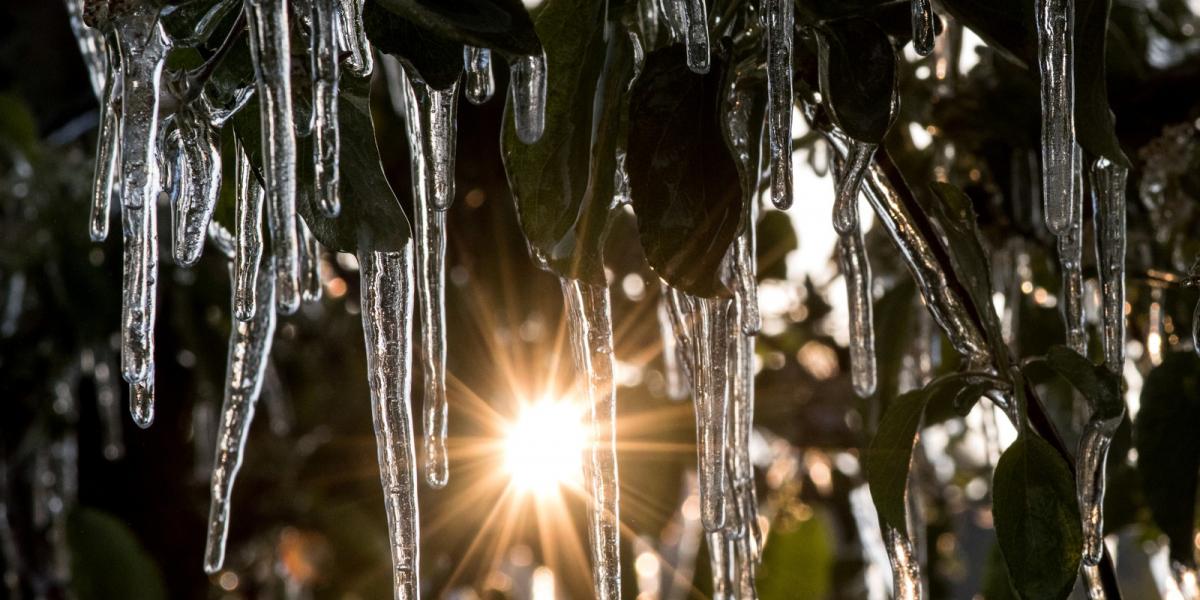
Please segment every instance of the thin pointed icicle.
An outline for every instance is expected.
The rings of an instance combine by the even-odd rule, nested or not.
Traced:
[[[465,95],[472,104],[479,105],[487,102],[494,95],[494,77],[491,64],[491,49],[468,46],[464,48],[464,65],[466,73],[465,82]]]
[[[794,3],[789,0],[767,0],[766,11],[767,26],[768,126],[771,167],[772,203],[781,210],[789,208],[793,202],[792,151],[791,135],[793,107],[793,67]]]
[[[1119,374],[1123,372],[1125,356],[1125,312],[1126,197],[1125,193],[1128,169],[1101,157],[1093,163],[1091,170],[1097,253],[1102,292],[1102,328],[1105,363],[1110,371]]]
[[[1095,416],[1087,423],[1080,439],[1076,459],[1076,473],[1077,493],[1081,516],[1084,542],[1083,561],[1085,566],[1094,566],[1099,564],[1104,554],[1103,529],[1103,507],[1106,479],[1106,461],[1110,444],[1124,416],[1123,412],[1114,418],[1103,419]]]
[[[1073,32],[1074,26],[1074,0],[1036,0],[1036,11],[1041,89],[1041,133],[1045,221],[1050,231],[1058,235],[1065,235],[1077,220],[1082,208],[1077,199],[1078,186],[1076,161],[1073,157],[1076,145],[1074,114],[1075,101]]]
[[[884,536],[886,549],[893,573],[893,600],[919,600],[923,598],[920,568],[912,542],[898,530],[893,527],[884,525]]]
[[[911,0],[911,12],[913,47],[917,54],[926,56],[933,52],[935,44],[935,23],[936,17],[933,10],[931,0]]]
[[[544,129],[547,88],[547,67],[544,53],[540,54],[521,56],[510,62],[510,87],[512,91],[513,112],[515,128],[518,139],[525,144],[536,143],[541,137]]]
[[[684,365],[686,361],[681,354],[681,346],[677,343],[671,320],[671,312],[666,292],[660,296],[658,307],[658,319],[662,343],[662,355],[666,392],[669,399],[679,401],[686,399],[689,393],[688,384],[688,377],[684,372]]]
[[[123,76],[119,68],[119,53],[114,37],[113,42],[106,45],[107,63],[113,67],[105,79],[101,97],[101,110],[100,125],[97,144],[89,225],[90,238],[97,242],[107,240],[114,181],[117,169],[120,150],[120,119]]]
[[[182,266],[193,266],[200,258],[215,207],[220,195],[222,170],[219,133],[202,117],[194,111],[186,109],[174,118],[176,128],[170,137],[175,141],[179,158],[174,176],[178,178],[178,194],[173,200],[175,204],[173,241],[174,245],[174,258]]]
[[[719,531],[726,522],[725,489],[727,483],[725,463],[727,454],[728,378],[727,352],[732,301],[726,298],[709,298],[697,297],[676,289],[671,289],[671,309],[674,313],[672,320],[678,342],[689,346],[690,369],[696,417],[697,448],[701,491],[701,517],[706,531]]]
[[[256,282],[263,252],[262,229],[262,211],[265,193],[252,168],[243,147],[239,141],[236,146],[236,186],[235,197],[236,209],[234,276],[233,314],[237,320],[248,321],[254,318],[259,302],[256,296]]]
[[[704,74],[708,72],[710,67],[710,37],[708,29],[708,13],[706,0],[682,0],[685,4],[683,13],[685,29],[685,42],[686,58],[689,69],[698,74]]]
[[[320,300],[323,291],[320,269],[320,261],[321,247],[319,242],[311,232],[303,219],[298,216],[296,220],[297,234],[300,240],[300,253],[302,297],[305,302],[315,302]]]
[[[421,316],[422,358],[425,386],[423,418],[425,435],[425,478],[429,485],[439,488],[447,484],[448,462],[446,446],[447,422],[444,282],[445,278],[446,212],[454,198],[455,119],[457,107],[457,83],[445,90],[434,90],[418,77],[410,77],[405,85],[408,132],[412,170],[416,241],[417,287]]]
[[[394,583],[394,599],[399,600],[414,600],[418,599],[419,529],[416,463],[410,410],[412,306],[413,302],[413,257],[411,243],[407,243],[399,253],[363,250],[358,253],[361,275],[362,316],[378,458],[388,524]]]
[[[340,137],[338,122],[338,89],[340,54],[339,47],[339,20],[335,14],[338,0],[312,0],[311,61],[313,108],[312,126],[314,171],[314,183],[317,205],[326,216],[335,217],[340,213],[339,176]]]
[[[248,24],[251,53],[255,69],[260,108],[263,167],[268,206],[268,219],[272,242],[272,256],[277,279],[276,290],[277,310],[283,314],[295,313],[300,303],[298,241],[294,225],[296,193],[296,168],[297,154],[290,80],[291,66],[287,1],[283,0],[243,0]]]
[[[122,328],[122,367],[125,380],[132,384],[146,381],[153,373],[153,343],[156,303],[158,260],[156,205],[160,189],[158,161],[159,111],[161,76],[169,46],[166,35],[157,19],[157,8],[144,4],[135,4],[122,14],[112,15],[121,59],[123,78],[120,129],[121,194],[124,250]],[[141,386],[142,399],[152,403],[152,385]],[[152,418],[152,408],[148,407],[141,417]]]
[[[858,217],[858,194],[862,180],[870,165],[875,146],[851,141],[846,159],[839,174],[834,211],[834,228],[839,233],[838,258],[847,291],[849,319],[851,368],[852,381],[856,394],[864,398],[874,393],[877,382],[872,300],[871,296],[872,276]]]
[[[234,320],[229,342],[224,398],[217,435],[216,450],[210,484],[211,501],[208,521],[204,567],[205,573],[214,574],[223,566],[230,513],[231,494],[237,473],[241,466],[246,442],[260,392],[271,348],[276,322],[276,315],[271,302],[274,296],[275,278],[271,265],[267,263],[260,268],[256,279],[257,295],[264,302],[251,321]]]
[[[1067,229],[1058,236],[1058,250],[1063,282],[1061,292],[1066,329],[1067,345],[1079,353],[1086,356],[1087,350],[1087,336],[1083,303],[1083,284],[1082,261],[1083,240],[1082,211],[1075,213],[1074,220]],[[1081,195],[1083,190],[1076,190]]]
[[[589,416],[590,440],[585,471],[591,500],[589,504],[589,527],[596,598],[602,600],[620,599],[620,548],[619,493],[616,447],[616,390],[613,376],[614,366],[613,343],[609,292],[606,287],[595,286],[576,280],[562,277],[561,282],[568,315],[568,325],[573,343],[577,371],[586,378],[590,409]]]
[[[348,71],[356,77],[366,77],[372,74],[374,62],[373,52],[362,23],[363,8],[365,0],[336,0],[342,46],[349,53],[344,63]]]

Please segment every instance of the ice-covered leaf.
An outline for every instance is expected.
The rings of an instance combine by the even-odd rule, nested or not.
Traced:
[[[402,62],[409,73],[415,72],[431,87],[437,90],[445,90],[458,80],[463,70],[463,44],[452,40],[433,30],[422,27],[383,7],[380,0],[366,0],[363,12],[363,25],[369,40],[378,49],[394,56]]]
[[[1161,365],[1151,371],[1145,380],[1140,399],[1141,407],[1135,423],[1134,438],[1138,456],[1137,465],[1142,491],[1156,524],[1169,537],[1171,558],[1190,566],[1195,566],[1193,542],[1198,471],[1200,467],[1200,437],[1195,434],[1200,421],[1200,360],[1190,351],[1167,354]]]
[[[683,45],[674,45],[648,54],[643,70],[632,91],[627,168],[629,172],[632,202],[638,218],[639,235],[649,263],[658,275],[674,287],[699,296],[711,297],[727,293],[719,277],[718,268],[738,230],[743,204],[736,161],[725,144],[720,122],[725,60],[715,51],[708,74],[698,75],[687,67]]]
[[[518,56],[539,55],[542,51],[539,34],[521,0],[375,0],[380,6],[420,27],[460,44],[493,49],[510,61]],[[600,19],[588,22],[593,25],[604,20]],[[461,64],[461,48],[458,60]]]
[[[993,485],[993,511],[996,534],[1014,589],[1020,598],[1042,600],[1067,598],[1077,577],[1083,540],[1074,480],[1064,460],[1047,441],[1027,430],[1002,455],[995,469]]]
[[[864,18],[849,18],[825,23],[816,28],[819,51],[819,73],[821,93],[834,123],[854,140],[867,143],[879,144],[896,116],[896,53],[886,33],[874,22]]]
[[[512,103],[507,104],[501,140],[505,168],[515,199],[522,229],[540,264],[561,274],[603,286],[602,243],[614,194],[616,155],[628,100],[626,91],[633,74],[633,49],[628,37],[616,22],[605,23],[605,3],[601,0],[549,0],[538,13],[537,34],[545,41],[549,82],[544,131],[539,141],[528,145],[517,138]]]
[[[67,538],[71,556],[72,574],[71,588],[78,600],[101,600],[115,598],[135,598],[147,600],[160,600],[168,597],[158,566],[132,532],[117,519],[101,511],[81,507],[72,510],[68,517]]]

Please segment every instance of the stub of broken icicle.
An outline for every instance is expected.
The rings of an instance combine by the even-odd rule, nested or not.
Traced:
[[[1125,312],[1126,196],[1126,182],[1129,169],[1101,157],[1093,163],[1090,172],[1091,177],[1096,237],[1096,244],[1102,295],[1102,328],[1105,363],[1109,370],[1119,374],[1123,372],[1125,353]]]
[[[355,77],[366,77],[372,74],[374,62],[372,47],[367,37],[362,21],[364,0],[337,0],[337,13],[340,23],[339,30],[342,48],[348,52],[345,62],[346,69]]]
[[[340,136],[338,122],[338,89],[340,54],[339,47],[339,21],[336,17],[337,0],[312,0],[312,30],[310,36],[313,109],[312,122],[314,191],[317,206],[326,216],[335,217],[340,213],[339,178]]]
[[[491,49],[468,46],[464,48],[465,86],[465,94],[470,103],[478,105],[487,102],[494,93],[494,77],[491,62]]]
[[[1047,226],[1053,233],[1061,235],[1067,233],[1081,209],[1077,201],[1077,168],[1073,156],[1076,145],[1074,114],[1075,101],[1073,32],[1074,28],[1074,0],[1036,0],[1036,9],[1039,56],[1041,113],[1041,133],[1045,219]]]
[[[520,56],[510,62],[510,85],[512,93],[514,124],[518,139],[525,144],[532,144],[540,139],[544,129],[547,88],[547,69],[545,55],[543,54]]]
[[[915,52],[922,56],[927,56],[933,51],[935,43],[935,16],[932,5],[931,0],[911,0],[911,13],[913,44]]]
[[[220,148],[220,136],[207,120],[193,110],[185,109],[174,117],[175,128],[167,141],[175,147],[167,149],[177,154],[172,173],[178,182],[177,193],[173,195],[174,223],[173,239],[175,260],[182,266],[192,266],[200,259],[208,229],[220,192],[222,167]]]
[[[768,134],[770,153],[772,202],[778,209],[788,209],[792,203],[792,142],[791,138],[793,103],[793,66],[794,4],[789,0],[767,0],[766,9],[767,28],[766,35],[767,44],[768,124]]]

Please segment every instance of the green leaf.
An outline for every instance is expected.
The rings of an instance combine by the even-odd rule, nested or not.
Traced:
[[[896,115],[897,61],[895,51],[886,33],[874,22],[864,18],[849,18],[824,23],[815,29],[819,46],[819,69],[820,87],[824,102],[834,123],[851,138],[863,142],[877,144],[882,141]]]
[[[1138,455],[1137,467],[1141,480],[1141,489],[1156,524],[1169,537],[1171,558],[1190,566],[1195,566],[1193,543],[1197,482],[1197,476],[1200,469],[1200,436],[1195,435],[1200,420],[1200,360],[1191,352],[1168,353],[1161,365],[1152,370],[1145,379],[1140,400],[1141,407],[1135,423],[1134,440]]]
[[[1049,348],[1043,361],[1031,361],[1026,368],[1039,364],[1043,364],[1065,379],[1086,398],[1093,410],[1093,418],[1110,419],[1120,418],[1124,414],[1125,406],[1121,389],[1121,378],[1101,365],[1096,365],[1070,348],[1059,345]]]
[[[396,57],[410,74],[414,72],[433,89],[444,90],[457,82],[463,70],[463,44],[448,39],[431,30],[421,27],[382,7],[379,0],[367,0],[363,9],[363,25],[368,38],[375,47]]]
[[[362,249],[378,251],[400,251],[411,237],[409,222],[382,170],[370,110],[370,80],[343,76],[339,96],[339,124],[343,141],[340,158],[340,188],[341,212],[337,218],[328,218],[315,206],[311,138],[297,138],[297,191],[296,208],[316,238],[326,247],[333,251],[354,253]],[[258,100],[253,100],[233,117],[233,126],[253,166],[262,179],[261,128]]]
[[[167,598],[167,591],[157,564],[129,529],[117,519],[99,510],[77,507],[68,514],[67,537],[71,560],[72,579],[71,586],[78,600],[115,600],[122,599],[157,600]]]
[[[542,44],[531,19],[521,0],[376,0],[380,6],[422,28],[460,44],[493,49],[510,61],[521,56],[542,54]],[[597,21],[590,21],[592,25],[604,22],[602,17]]]
[[[757,583],[760,600],[787,600],[799,598],[824,598],[829,594],[832,584],[835,555],[834,539],[828,527],[820,517],[814,517],[798,523],[776,523],[772,528],[764,550]]]
[[[996,534],[1014,589],[1020,598],[1042,600],[1067,597],[1076,579],[1081,558],[1082,532],[1074,480],[1066,464],[1049,443],[1027,430],[1002,455],[995,470],[993,486],[993,511]]]
[[[628,102],[626,90],[633,75],[633,51],[630,39],[614,19],[606,23],[604,0],[549,0],[538,14],[537,33],[547,43],[548,92],[544,134],[535,144],[523,144],[516,136],[511,103],[506,107],[501,142],[506,173],[514,196],[523,231],[538,262],[562,275],[577,278],[599,285],[605,285],[602,251],[615,191],[616,154],[623,130],[622,125]]]
[[[987,561],[984,571],[984,578],[981,591],[985,600],[1015,600],[1016,598],[1004,560],[998,544],[993,544],[988,554]]]
[[[632,91],[627,165],[632,202],[638,218],[639,236],[651,268],[670,285],[699,296],[712,297],[729,293],[719,278],[719,266],[738,231],[742,213],[742,191],[736,162],[724,142],[720,111],[726,62],[718,51],[713,54],[709,73],[699,76],[687,67],[683,45],[675,45],[650,53]]]

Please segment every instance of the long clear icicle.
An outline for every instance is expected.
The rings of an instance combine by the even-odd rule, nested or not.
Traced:
[[[544,128],[547,88],[547,67],[544,53],[536,55],[528,55],[519,57],[510,62],[510,83],[512,98],[515,130],[519,140],[526,144],[536,143],[541,137]]]
[[[255,71],[260,108],[263,166],[268,207],[268,219],[272,242],[272,257],[277,278],[276,291],[277,310],[284,314],[292,314],[300,305],[298,242],[295,226],[296,174],[297,154],[291,90],[291,65],[287,0],[244,0],[249,32],[250,45]]]
[[[613,376],[614,368],[613,341],[609,292],[606,287],[594,286],[577,280],[561,278],[577,369],[586,379],[590,410],[589,415],[590,443],[588,448],[586,473],[591,500],[589,507],[589,526],[596,597],[603,600],[620,599],[620,537],[618,472],[616,450],[616,390]]]
[[[731,493],[736,511],[738,529],[730,532],[735,534],[735,560],[738,597],[748,599],[756,598],[755,573],[763,542],[758,523],[757,502],[750,448],[753,424],[754,402],[754,364],[755,336],[747,331],[746,314],[740,302],[737,311],[737,327],[733,328],[730,341],[731,413],[730,425],[731,445]],[[746,292],[739,284],[736,294],[740,295]]]
[[[1106,474],[1106,460],[1113,437],[1124,416],[1124,412],[1113,418],[1104,419],[1094,416],[1087,424],[1080,439],[1076,460],[1077,495],[1081,513],[1084,544],[1083,559],[1084,564],[1094,566],[1099,564],[1104,554],[1103,531],[1103,503],[1105,494]]]
[[[467,46],[464,50],[465,84],[465,94],[468,100],[473,104],[479,105],[487,102],[494,95],[494,77],[491,62],[491,50],[487,48],[482,48]]]
[[[174,199],[174,258],[181,266],[191,266],[199,261],[207,234],[208,226],[220,195],[222,171],[219,132],[212,127],[207,119],[190,109],[185,109],[174,117],[175,126],[171,138],[177,146],[178,157],[173,174],[178,180],[178,191]]]
[[[314,183],[317,205],[326,216],[335,217],[340,212],[339,177],[340,138],[338,122],[338,89],[340,54],[339,47],[339,20],[335,14],[338,0],[312,0],[311,63],[313,106],[312,124],[314,172]]]
[[[932,53],[935,43],[935,16],[932,5],[931,0],[911,0],[911,13],[913,44],[915,52],[923,57]]]
[[[1076,162],[1073,157],[1076,145],[1074,114],[1075,101],[1073,32],[1074,26],[1074,0],[1036,0],[1036,11],[1041,81],[1041,133],[1045,219],[1048,228],[1055,234],[1066,234],[1077,218],[1080,207],[1076,201],[1078,183]]]
[[[337,13],[340,23],[339,30],[343,47],[349,53],[344,62],[347,69],[355,77],[365,77],[371,75],[374,63],[373,52],[362,22],[363,8],[365,0],[337,0]]]
[[[119,163],[121,98],[123,91],[123,77],[119,65],[119,51],[114,37],[113,43],[106,44],[107,62],[113,68],[104,81],[104,87],[100,96],[101,108],[100,126],[98,135],[89,224],[89,234],[91,239],[98,242],[107,239],[109,228],[109,221],[115,176]]]
[[[1126,242],[1126,182],[1129,169],[1101,157],[1092,164],[1091,174],[1097,253],[1102,292],[1102,328],[1105,363],[1111,372],[1121,374],[1123,370],[1125,355],[1125,264]]]
[[[417,477],[411,417],[409,408],[411,376],[411,336],[413,293],[413,259],[411,243],[398,252],[388,252],[364,250],[358,253],[361,275],[362,316],[372,400],[372,411],[381,479],[388,523],[394,582],[394,599],[399,600],[414,600],[418,599],[419,527],[416,481]]]
[[[409,77],[405,86],[408,132],[414,190],[417,278],[417,288],[421,318],[422,358],[425,386],[423,421],[425,428],[425,479],[433,487],[443,487],[448,479],[448,462],[446,445],[447,423],[444,283],[445,279],[446,213],[454,197],[455,119],[457,108],[457,83],[444,90],[434,90],[418,77]]]
[[[122,14],[113,16],[117,42],[120,50],[123,78],[120,129],[121,200],[124,248],[122,326],[122,368],[124,377],[133,387],[131,413],[138,426],[148,427],[153,418],[154,331],[158,269],[158,253],[156,207],[159,190],[159,102],[162,72],[169,47],[166,35],[158,21],[156,7],[138,3]]]
[[[265,193],[256,176],[243,147],[239,141],[236,146],[236,165],[235,212],[236,216],[235,239],[233,314],[237,320],[248,321],[254,318],[260,302],[256,293],[260,260],[263,253],[262,228],[262,212]]]
[[[858,193],[864,176],[870,166],[875,145],[851,141],[837,184],[833,222],[839,237],[839,262],[847,290],[850,335],[851,377],[856,394],[864,398],[874,393],[877,381],[872,302],[871,294],[872,276],[858,217]]]
[[[259,269],[255,283],[257,288],[256,295],[264,302],[251,321],[233,320],[229,342],[224,399],[218,428],[216,450],[210,484],[211,500],[208,523],[204,570],[211,575],[223,566],[230,513],[231,493],[237,474],[241,466],[246,442],[260,392],[271,348],[276,321],[276,314],[272,304],[276,282],[272,266],[267,262]]]
[[[676,331],[677,343],[689,345],[688,352],[696,417],[697,442],[701,495],[701,518],[706,531],[718,531],[724,526],[726,518],[725,489],[727,483],[725,463],[727,454],[728,376],[727,354],[732,302],[729,298],[711,298],[697,297],[674,288],[670,289],[670,306],[673,313],[672,323]]]
[[[1072,219],[1068,227],[1058,235],[1058,250],[1063,282],[1062,287],[1063,313],[1066,327],[1067,345],[1079,353],[1086,356],[1087,350],[1087,336],[1083,303],[1083,282],[1082,263],[1083,241],[1083,226],[1082,209],[1072,211]],[[1075,201],[1076,205],[1082,203],[1082,190],[1080,185],[1073,190],[1079,196]],[[1076,146],[1076,164],[1078,164],[1079,150]]]
[[[789,0],[767,0],[766,10],[767,28],[766,32],[768,89],[768,129],[771,165],[771,187],[773,204],[780,209],[788,209],[793,202],[792,145],[791,135],[793,107],[793,69],[794,3]]]

